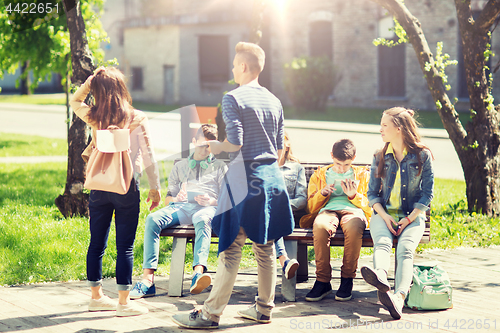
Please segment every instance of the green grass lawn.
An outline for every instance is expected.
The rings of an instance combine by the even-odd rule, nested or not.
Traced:
[[[58,93],[54,94],[43,94],[21,95],[16,95],[0,94],[0,103],[19,103],[26,104],[49,105],[66,105],[66,97],[65,93]],[[134,101],[133,106],[139,110],[159,112],[168,112],[177,109],[182,106],[176,105],[167,105],[157,104],[145,102]]]
[[[25,156],[40,156],[63,155],[67,155],[67,141],[64,139],[55,139],[29,135],[5,133],[0,133],[0,157]]]
[[[165,105],[150,103],[135,101],[134,100],[133,105],[136,109],[144,111],[163,112],[169,112],[177,109],[183,106],[175,105]]]
[[[66,105],[66,97],[65,93],[58,93],[54,94],[42,94],[22,95],[18,95],[0,94],[0,103],[19,103],[28,104],[51,105]]]
[[[325,112],[313,111],[315,110],[300,111],[292,107],[285,106],[284,111],[285,119],[295,119],[306,120],[327,121],[344,122],[370,124],[379,125],[381,117],[383,110],[385,109],[344,107],[328,107]],[[442,122],[436,110],[428,111],[429,110],[416,111],[416,119],[421,123],[422,127],[429,128],[444,129]],[[467,113],[460,113],[459,117],[464,125],[470,120],[470,115]]]

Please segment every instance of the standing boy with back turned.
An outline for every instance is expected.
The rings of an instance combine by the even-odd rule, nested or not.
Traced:
[[[256,44],[239,42],[236,47],[236,53],[233,63],[234,81],[241,85],[224,96],[222,103],[222,114],[226,126],[227,140],[223,142],[214,141],[209,143],[214,154],[221,151],[232,152],[240,151],[246,176],[239,177],[242,184],[249,191],[240,203],[234,201],[232,169],[230,165],[227,175],[230,190],[223,186],[218,209],[213,221],[213,230],[219,235],[219,262],[212,290],[202,309],[186,314],[173,315],[173,320],[182,327],[211,329],[218,327],[220,317],[230,298],[233,289],[242,255],[241,251],[247,237],[253,241],[252,247],[258,263],[258,296],[254,305],[245,310],[238,311],[239,316],[262,323],[269,323],[274,305],[274,293],[276,281],[276,257],[274,240],[291,233],[293,229],[292,213],[286,187],[277,161],[281,155],[284,140],[283,111],[280,101],[257,81],[263,68],[265,56],[264,51]],[[229,210],[223,209],[230,201],[236,204]],[[245,188],[239,188],[237,192],[244,192]]]

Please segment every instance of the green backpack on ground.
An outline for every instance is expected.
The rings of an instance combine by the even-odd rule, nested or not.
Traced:
[[[406,306],[415,310],[438,310],[452,308],[452,288],[448,274],[440,266],[436,264],[434,265],[414,265],[413,272],[413,283],[407,296],[405,302]]]

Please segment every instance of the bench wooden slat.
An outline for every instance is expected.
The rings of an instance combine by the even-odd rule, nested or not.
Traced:
[[[195,231],[192,225],[178,225],[162,230],[160,236],[165,237],[192,238],[195,238]],[[290,235],[283,237],[287,240],[297,240],[301,244],[313,245],[313,233],[312,229],[299,228],[295,228]],[[331,244],[331,246],[339,246],[337,242],[343,242],[339,245],[343,246],[344,235],[341,229],[338,229],[335,235],[331,238],[331,242],[336,242],[335,244]],[[423,237],[420,243],[427,243],[430,236],[430,223],[426,221],[426,227],[424,231]],[[369,229],[366,229],[363,234],[363,244],[372,241]],[[212,237],[217,238],[216,234],[212,232]]]
[[[195,237],[195,233],[194,226],[192,225],[175,225],[177,226],[170,227],[162,230],[160,234],[161,237],[170,237],[189,238],[193,238]],[[212,237],[216,237],[218,236],[213,233],[212,232]]]

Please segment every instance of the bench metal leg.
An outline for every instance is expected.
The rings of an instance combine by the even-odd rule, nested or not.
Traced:
[[[297,274],[291,279],[287,279],[283,273],[282,275],[281,294],[286,301],[296,301],[295,293],[296,289],[296,284]],[[284,243],[286,251],[290,259],[297,259],[298,242],[291,240],[285,240]]]
[[[170,270],[169,284],[168,293],[169,296],[182,296],[183,283],[184,271],[185,258],[186,252],[187,238],[182,238],[174,237],[173,240],[172,252]]]
[[[301,244],[299,246],[298,244],[297,255],[297,259],[300,265],[297,271],[297,281],[300,282],[304,282],[308,280],[308,256],[307,245]]]

